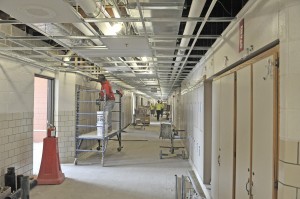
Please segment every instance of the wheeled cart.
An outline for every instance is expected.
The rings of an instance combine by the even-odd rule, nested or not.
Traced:
[[[183,136],[179,135],[179,132],[184,132],[184,130],[176,130],[174,126],[170,123],[161,123],[160,130],[160,134],[159,138],[166,139],[170,139],[170,143],[171,142],[169,146],[160,146],[160,148],[168,148],[170,153],[163,153],[163,151],[161,149],[159,155],[160,159],[163,159],[164,156],[179,156],[183,158],[184,159],[186,158],[186,154],[183,146],[174,146],[174,140],[177,139],[185,139],[185,136]],[[179,153],[175,154],[175,150],[179,150],[180,149],[184,149]]]
[[[150,114],[147,112],[149,111],[148,108],[144,108],[140,107],[141,108],[135,109],[134,120],[134,127],[139,126],[144,129],[145,129],[146,124],[148,127],[150,124]]]
[[[76,138],[75,151],[75,157],[74,164],[77,165],[78,161],[78,155],[82,152],[98,152],[101,156],[101,163],[104,167],[104,162],[105,154],[107,147],[109,139],[115,136],[117,137],[118,145],[117,151],[122,151],[121,133],[123,129],[121,127],[121,95],[118,95],[120,93],[116,93],[119,99],[115,103],[115,107],[118,103],[118,111],[111,111],[114,113],[118,113],[119,115],[118,120],[112,122],[117,122],[118,129],[112,129],[110,132],[105,125],[105,118],[107,114],[103,110],[105,106],[106,100],[105,98],[100,101],[98,98],[99,92],[106,92],[103,90],[91,90],[77,89],[76,126],[76,133],[75,140]],[[82,148],[84,142],[85,146],[89,144],[94,145],[97,143],[94,141],[98,141],[98,146],[95,150],[89,147]],[[81,93],[92,93],[88,96],[93,96],[89,100],[83,99],[85,95]],[[95,110],[95,108],[91,108],[86,104],[91,104],[91,106],[96,106],[98,110]],[[102,121],[98,121],[99,117],[99,112],[103,112],[100,119]],[[87,112],[82,112],[82,106],[85,111],[88,110]],[[86,105],[80,105],[84,103]]]

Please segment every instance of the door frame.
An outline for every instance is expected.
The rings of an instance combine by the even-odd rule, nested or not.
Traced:
[[[236,72],[241,69],[245,67],[251,67],[251,109],[251,151],[250,150],[251,161],[250,170],[252,170],[252,163],[253,131],[253,72],[253,64],[265,58],[273,55],[274,59],[273,76],[273,172],[274,170],[273,177],[273,188],[272,199],[278,199],[278,193],[279,159],[279,124],[280,120],[279,109],[279,99],[280,95],[279,88],[280,83],[279,72],[279,44],[273,47],[244,62],[229,70],[223,73],[216,77],[213,77],[213,80],[217,80],[221,78]],[[234,132],[234,153],[236,155],[236,125],[235,123]],[[235,100],[235,106],[234,118],[236,122],[236,90],[234,98]],[[234,169],[233,177],[235,180],[236,176],[235,167],[236,165],[234,164]],[[233,199],[235,198],[235,187],[233,187]],[[234,155],[234,162],[236,162],[236,156]],[[235,82],[235,91],[236,89],[236,80]],[[250,174],[250,182],[252,180]]]
[[[53,124],[54,126],[54,120],[55,102],[55,78],[42,75],[38,74],[35,74],[34,77],[38,77],[40,78],[47,79],[48,81],[47,90],[48,88],[47,95],[47,99],[49,103],[47,103],[47,119],[49,124]]]

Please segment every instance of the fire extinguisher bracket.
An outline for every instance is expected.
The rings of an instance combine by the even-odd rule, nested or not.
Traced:
[[[47,137],[56,137],[56,127],[54,125],[50,124],[47,129]]]

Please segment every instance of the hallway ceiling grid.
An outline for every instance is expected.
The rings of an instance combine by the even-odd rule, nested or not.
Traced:
[[[174,89],[178,88],[184,80],[213,44],[246,3],[248,0],[235,1],[231,0],[90,0],[1,0],[0,5],[0,55],[11,57],[30,64],[44,68],[61,71],[80,73],[88,77],[96,77],[101,73],[105,73],[109,80],[127,89],[138,91],[156,99],[166,99]]]

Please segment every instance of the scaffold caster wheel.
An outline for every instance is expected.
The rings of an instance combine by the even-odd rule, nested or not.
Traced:
[[[159,155],[160,159],[162,159],[162,150],[160,150],[160,154]]]
[[[172,154],[174,154],[174,148],[170,148],[169,152]]]
[[[117,150],[119,153],[122,149],[122,147],[118,147]]]
[[[185,152],[186,151],[182,150],[182,158],[185,159],[186,157],[185,156]]]

